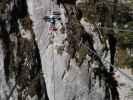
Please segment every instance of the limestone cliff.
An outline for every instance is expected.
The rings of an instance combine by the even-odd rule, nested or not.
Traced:
[[[42,68],[40,54],[39,49],[35,40],[35,36],[34,32],[32,28],[32,22],[29,15],[28,10],[27,1],[25,0],[1,0],[0,2],[2,6],[0,6],[1,10],[0,21],[0,29],[1,49],[3,53],[1,53],[2,58],[0,67],[1,67],[1,84],[0,95],[0,100],[33,100],[33,98],[36,100],[41,100],[44,98],[46,99],[44,100],[48,100],[48,98],[46,90],[46,86],[44,78],[42,72]]]
[[[117,39],[114,31],[102,29],[101,27],[113,27],[115,21],[122,23],[120,19],[116,19],[116,16],[121,16],[117,13],[124,14],[118,9],[122,7],[116,6],[115,7],[115,3],[119,5],[119,0],[0,0],[0,58],[1,56],[0,65],[0,100],[121,100],[121,94],[118,88],[119,83],[115,76],[114,70],[115,58],[117,43]],[[58,30],[53,32],[48,31],[49,23],[44,21],[44,17],[52,14],[53,11],[57,11],[61,13],[61,20],[56,22],[55,26]]]

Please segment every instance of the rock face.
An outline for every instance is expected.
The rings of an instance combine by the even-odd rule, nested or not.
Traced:
[[[1,51],[1,59],[1,63],[0,67],[1,71],[1,91],[0,95],[1,100],[43,100],[48,100],[45,83],[42,73],[42,68],[39,50],[36,42],[34,33],[32,29],[32,22],[30,18],[28,13],[27,4],[26,0],[2,0],[0,3],[3,4],[3,8],[0,9],[1,10],[0,23],[0,27]],[[4,89],[2,89],[2,88],[6,88]]]
[[[109,8],[102,2],[98,0],[32,0],[1,0],[0,4],[4,4],[3,8],[0,8],[0,47],[0,58],[1,56],[0,65],[0,100],[119,100],[119,94],[117,88],[118,84],[116,79],[114,77],[114,71],[111,65],[114,64],[114,57],[115,53],[116,41],[112,31],[104,31],[100,29],[98,25],[105,26],[103,25],[112,26],[113,24],[113,16],[115,8],[113,5]],[[57,11],[61,13],[61,21],[57,21],[55,25],[57,27],[57,31],[53,32],[48,31],[49,24],[43,20],[44,16],[50,15],[53,11]],[[107,35],[102,33],[112,33]],[[105,0],[109,2],[113,0]]]
[[[57,32],[52,33],[48,32],[47,23],[43,22],[42,18],[46,15],[49,15],[49,9],[52,9],[47,5],[51,5],[50,4],[49,0],[45,0],[45,2],[42,0],[37,1],[35,0],[29,0],[28,4],[29,6],[29,11],[32,19],[34,23],[34,28],[38,42],[39,48],[41,53],[41,57],[43,69],[44,76],[46,80],[47,91],[50,100],[57,100],[55,99],[64,100],[106,100],[104,99],[111,100],[119,100],[119,95],[117,89],[117,82],[114,78],[112,73],[110,70],[111,56],[114,57],[110,52],[110,47],[108,39],[104,39],[102,35],[96,29],[96,25],[85,21],[83,11],[77,6],[75,1],[63,0],[58,0],[58,5],[60,2],[60,6],[55,4],[53,10],[58,10],[61,14],[62,21],[55,24],[58,28]],[[42,36],[39,38],[40,34]]]

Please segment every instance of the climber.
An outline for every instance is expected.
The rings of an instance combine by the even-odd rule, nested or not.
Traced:
[[[49,28],[50,31],[57,31],[57,28],[55,27],[56,21],[62,20],[61,19],[59,15],[53,15],[55,14],[48,16],[46,16],[43,18],[45,21],[50,23]]]

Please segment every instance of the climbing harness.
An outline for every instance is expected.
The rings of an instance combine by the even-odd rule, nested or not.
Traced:
[[[50,8],[49,12],[50,10],[50,15],[44,17],[43,19],[47,22],[49,23],[48,31],[49,30],[51,32],[57,31],[56,25],[55,27],[56,22],[61,20],[60,13],[59,11],[54,11],[55,8],[54,3],[54,2],[50,0]]]

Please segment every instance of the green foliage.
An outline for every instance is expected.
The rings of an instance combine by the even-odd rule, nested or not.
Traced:
[[[94,7],[96,7],[94,5],[88,2],[84,2],[86,3],[80,3],[76,6],[78,6],[79,9],[80,7],[81,12],[82,10],[83,16],[86,22],[94,23],[96,20],[96,12]]]
[[[86,22],[94,23],[96,20],[96,16],[94,15],[89,15],[84,18]]]
[[[115,21],[121,26],[127,23],[130,18],[130,17],[128,13],[129,11],[122,12],[118,11],[118,14],[116,18],[115,16]]]
[[[126,26],[127,24],[129,29],[133,29],[133,21],[130,21],[126,24]]]
[[[88,52],[89,51],[85,48],[80,48],[78,52],[79,53],[79,57],[83,57],[81,58],[85,57]]]
[[[119,46],[125,48],[132,48],[133,46],[133,32],[120,32],[116,34],[117,41]],[[128,22],[121,26],[119,26],[123,29],[128,30],[132,30],[133,28],[133,21],[128,21]],[[126,25],[128,27],[123,27]]]
[[[132,94],[133,92],[133,88],[131,88]]]
[[[118,32],[120,33],[116,34],[117,42],[118,42],[118,46],[125,48],[132,48],[133,46],[133,33],[125,32]]]
[[[118,48],[120,49],[117,49],[116,60],[117,58],[116,62],[116,66],[117,65],[120,67],[125,67],[126,65],[125,64],[126,58],[128,58],[126,50],[122,48]]]
[[[10,64],[10,70],[9,68],[10,72],[10,77],[13,78],[17,75],[15,75],[17,71],[15,64],[11,63],[13,64]]]
[[[119,65],[117,66],[124,68],[122,67],[127,67],[133,69],[133,57],[128,54],[126,48],[121,48],[117,49],[116,59],[117,57],[116,65]]]
[[[62,29],[61,27],[60,31],[63,35],[65,31],[65,28],[62,24]]]
[[[125,59],[125,64],[127,64],[129,68],[132,68],[133,70],[133,57],[127,57],[129,58]]]
[[[77,58],[76,56],[77,60],[76,58],[77,62],[81,63],[84,58],[85,60],[85,58],[88,53],[88,52],[87,48],[80,48],[77,52]]]
[[[64,46],[60,46],[59,48],[58,46],[57,53],[61,55],[62,55],[62,54],[64,50]]]
[[[131,96],[133,96],[133,88],[131,88],[129,94]]]

